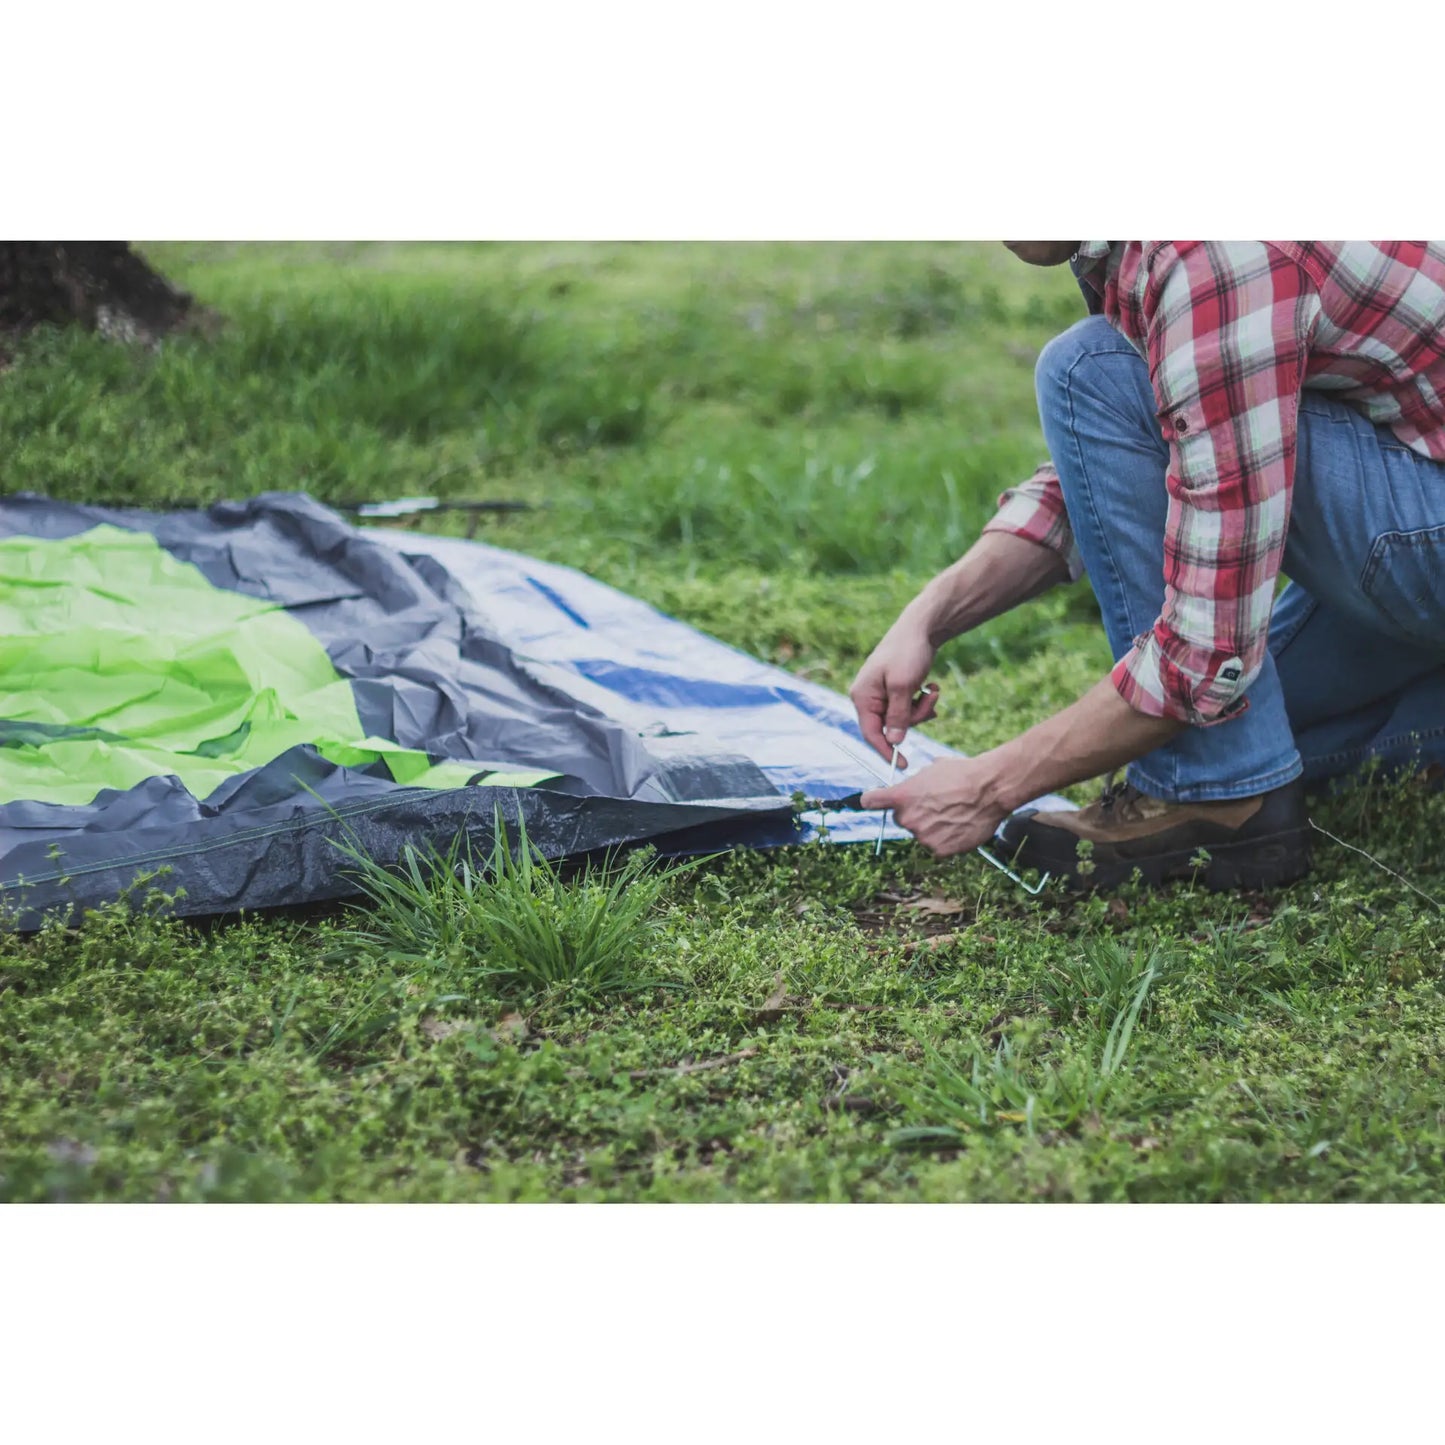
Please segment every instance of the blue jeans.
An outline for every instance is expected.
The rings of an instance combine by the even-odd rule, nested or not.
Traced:
[[[1295,482],[1283,569],[1291,580],[1275,603],[1264,666],[1248,690],[1244,714],[1211,727],[1192,727],[1130,767],[1129,780],[1148,795],[1180,802],[1248,797],[1303,777],[1308,784],[1353,773],[1374,758],[1389,770],[1445,762],[1445,465],[1420,456],[1343,404],[1306,390],[1300,406]],[[1098,601],[1113,656],[1120,659],[1161,613],[1168,448],[1162,437],[1146,364],[1120,333],[1097,315],[1077,324],[1046,347],[1037,364],[1037,390],[1043,430],[1059,477],[1072,528]]]

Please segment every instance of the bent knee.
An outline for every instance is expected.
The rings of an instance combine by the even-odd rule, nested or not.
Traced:
[[[1084,357],[1104,349],[1117,350],[1123,341],[1118,331],[1102,316],[1095,315],[1084,318],[1048,342],[1037,359],[1035,370],[1035,384],[1040,399],[1066,390],[1078,362]]]

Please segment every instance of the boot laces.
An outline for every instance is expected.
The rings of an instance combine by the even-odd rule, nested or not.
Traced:
[[[1106,775],[1104,786],[1097,802],[1100,820],[1121,825],[1134,821],[1138,814],[1140,805],[1146,801],[1142,793],[1115,770]]]
[[[1109,772],[1106,776],[1103,788],[1098,801],[1101,811],[1107,815],[1112,814],[1116,801],[1120,800],[1128,790],[1127,783],[1116,781],[1120,774],[1116,771]]]

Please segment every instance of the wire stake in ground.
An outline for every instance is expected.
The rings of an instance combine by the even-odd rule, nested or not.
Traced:
[[[875,857],[880,857],[889,815],[888,810],[880,811],[879,831],[875,846]],[[891,787],[895,778],[900,744],[894,743],[891,761],[886,785]]]
[[[1031,885],[1001,861],[988,848],[980,847],[974,850],[990,864],[1032,896],[1040,895],[1052,875],[1047,871],[1042,874],[1037,885]]]

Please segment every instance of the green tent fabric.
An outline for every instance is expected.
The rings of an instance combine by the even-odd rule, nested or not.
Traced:
[[[211,585],[196,567],[173,557],[150,535],[103,524],[63,539],[16,537],[0,540],[0,675],[4,680],[6,716],[0,726],[0,798],[89,805],[104,788],[126,790],[152,776],[173,775],[198,799],[206,799],[227,779],[262,766],[294,747],[310,743],[325,759],[351,767],[384,761],[396,782],[423,787],[461,787],[481,771],[493,786],[531,787],[557,774],[476,760],[433,762],[426,753],[364,733],[349,681],[337,672],[321,643],[302,622],[275,603]]]

